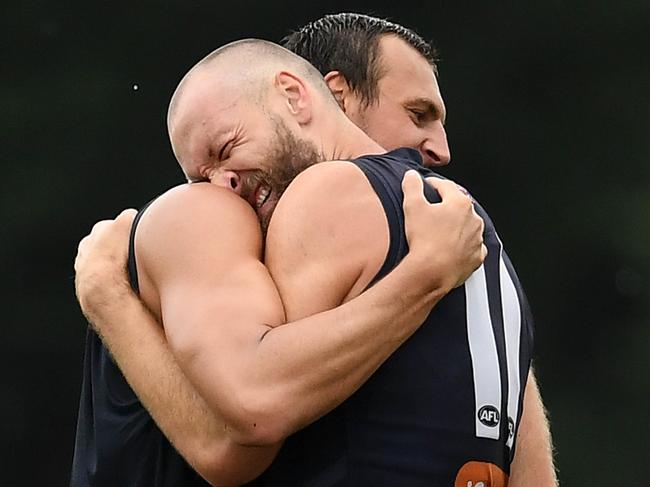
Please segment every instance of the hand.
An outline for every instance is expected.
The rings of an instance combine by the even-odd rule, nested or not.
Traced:
[[[405,217],[405,228],[410,250],[409,255],[423,272],[423,279],[435,286],[450,290],[460,285],[481,265],[487,254],[487,249],[483,243],[484,222],[475,212],[471,198],[453,182],[433,177],[427,178],[427,183],[437,190],[442,200],[440,203],[431,204],[424,198],[422,177],[415,171],[411,170],[405,174],[402,184],[404,195],[403,205]]]
[[[90,234],[80,241],[74,265],[76,275],[75,282],[76,294],[83,313],[92,324],[95,318],[101,309],[126,293],[131,293],[127,272],[127,265],[130,230],[137,210],[128,209],[119,214],[115,220],[104,220],[95,224]]]

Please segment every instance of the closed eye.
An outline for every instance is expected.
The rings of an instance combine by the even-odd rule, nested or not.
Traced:
[[[221,148],[218,155],[218,160],[221,161],[228,157],[229,152],[232,145],[231,141],[229,141],[221,147]]]
[[[409,114],[412,119],[416,125],[420,126],[427,122],[427,115],[424,111],[416,109],[408,109]]]
[[[409,116],[414,120],[414,122],[420,126],[437,120],[441,120],[442,124],[445,125],[445,118],[444,107],[437,105],[431,100],[427,98],[415,98],[417,99],[408,100],[404,105],[405,109],[409,112]]]

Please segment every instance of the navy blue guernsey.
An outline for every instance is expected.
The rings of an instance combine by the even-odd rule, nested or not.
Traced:
[[[169,442],[141,403],[96,333],[89,328],[87,332],[84,365],[84,370],[70,487],[210,487],[185,461]],[[133,226],[129,251],[129,275],[132,287],[137,291],[138,287],[133,241],[134,231],[145,207],[137,216]]]
[[[420,329],[347,401],[324,417],[287,439],[275,462],[254,484],[267,487],[354,487],[415,487],[475,485],[482,481],[485,487],[499,487],[510,466],[532,349],[532,322],[522,289],[487,214],[477,204],[477,210],[486,222],[484,238],[490,254],[483,265],[470,279],[439,302]],[[87,335],[82,392],[79,413],[71,487],[136,487],[207,486],[174,449],[139,401],[96,334],[90,329]],[[402,208],[401,180],[406,169],[416,169],[424,176],[434,174],[421,166],[418,151],[402,149],[383,155],[364,157],[353,161],[366,175],[384,208],[390,229],[389,253],[374,282],[389,273],[408,252]],[[138,289],[133,242],[130,245],[129,266],[132,287]],[[433,189],[424,186],[429,201],[440,200]]]
[[[506,485],[514,452],[514,442],[522,408],[522,398],[532,354],[532,321],[525,296],[488,215],[477,203],[476,210],[485,220],[484,240],[489,251],[486,261],[462,286],[452,291],[434,308],[418,331],[397,350],[357,392],[333,411],[288,439],[273,464],[257,481],[265,487],[295,486],[314,487],[336,486],[387,487],[476,486],[501,487]],[[366,156],[353,161],[365,174],[382,204],[389,224],[390,244],[386,260],[374,282],[389,273],[409,251],[404,229],[401,182],[406,169],[416,169],[423,176],[435,175],[421,164],[419,152],[409,149],[399,149],[384,155]],[[425,185],[426,195],[430,202],[441,201],[435,190]]]

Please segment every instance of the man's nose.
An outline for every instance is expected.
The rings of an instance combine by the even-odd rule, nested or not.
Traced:
[[[241,191],[242,185],[240,176],[236,172],[232,171],[217,171],[211,175],[210,180],[211,183],[224,188],[229,189],[235,192],[236,194],[241,195]]]
[[[428,167],[443,166],[449,163],[451,159],[450,151],[447,140],[446,133],[444,127],[440,121],[436,121],[434,125],[427,133],[425,138],[419,148],[420,151],[423,157],[423,164]]]

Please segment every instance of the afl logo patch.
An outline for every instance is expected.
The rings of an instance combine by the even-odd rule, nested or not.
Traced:
[[[499,412],[496,407],[491,405],[487,405],[480,408],[478,412],[478,418],[481,423],[488,427],[494,427],[499,424],[500,418]]]

